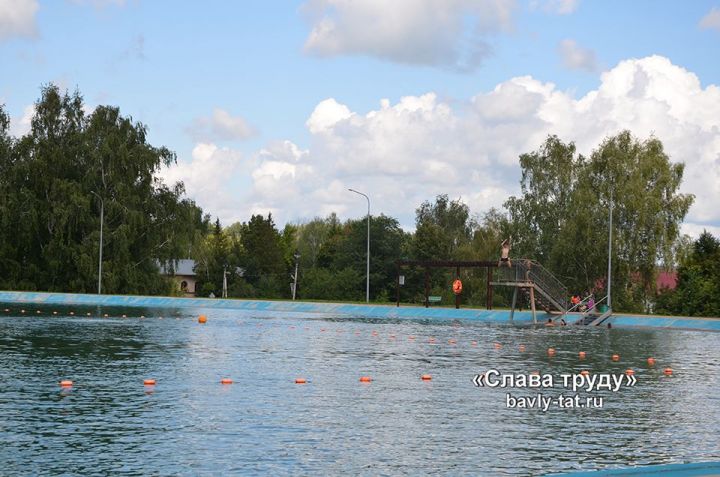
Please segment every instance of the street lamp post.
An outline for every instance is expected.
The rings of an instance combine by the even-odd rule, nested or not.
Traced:
[[[102,294],[101,293],[102,264],[103,248],[103,235],[104,213],[104,200],[100,195],[93,191],[90,192],[100,199],[101,206],[100,217],[100,228],[99,251],[98,278],[98,295]]]
[[[300,255],[297,251],[294,253],[295,263],[295,271],[293,276],[292,295],[293,302],[296,298],[296,294],[298,275],[298,268]]]
[[[370,282],[369,278],[370,266],[370,202],[369,197],[365,194],[356,190],[352,189],[347,189],[350,191],[356,193],[365,197],[367,201],[368,206],[367,219],[367,243],[366,276],[366,302],[370,303],[369,302],[369,296]]]
[[[611,275],[612,253],[612,222],[613,200],[613,193],[612,188],[610,192],[609,215],[609,235],[608,258],[607,288],[607,303],[608,309],[612,310],[611,303]]]

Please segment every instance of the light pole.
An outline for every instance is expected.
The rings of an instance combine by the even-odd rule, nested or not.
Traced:
[[[609,235],[608,258],[607,288],[607,305],[609,310],[611,310],[611,275],[612,253],[612,222],[613,200],[613,192],[611,188],[610,194],[609,215]]]
[[[104,200],[100,195],[93,191],[90,192],[95,195],[99,199],[101,203],[100,220],[100,228],[99,251],[99,255],[98,278],[98,295],[102,294],[101,293],[101,287],[102,267],[103,245],[103,235],[104,213]]]
[[[295,263],[295,271],[293,276],[292,297],[293,302],[296,298],[296,294],[298,275],[298,267],[300,255],[297,251],[294,253]]]
[[[224,265],[223,272],[223,281],[222,298],[227,298],[227,265]]]
[[[369,197],[365,194],[356,190],[352,189],[347,189],[350,191],[356,193],[365,197],[367,201],[368,206],[367,219],[367,252],[366,275],[366,302],[369,303],[369,297],[370,281],[369,277],[370,265],[370,202]]]

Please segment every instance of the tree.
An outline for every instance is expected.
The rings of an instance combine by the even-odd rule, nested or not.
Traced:
[[[575,143],[564,143],[556,136],[549,136],[537,151],[520,155],[521,177],[521,198],[511,197],[504,203],[515,229],[513,244],[515,252],[535,259],[544,263],[548,263],[557,237],[564,225],[573,206],[573,192],[576,187],[580,173],[584,165],[584,158],[576,154]]]
[[[684,258],[678,270],[678,279],[676,288],[672,290],[662,290],[658,295],[657,312],[691,316],[720,316],[720,241],[705,230],[693,244],[691,254]]]
[[[555,136],[550,136],[538,151],[521,157],[523,171],[522,196],[510,198],[506,203],[514,232],[518,234],[515,250],[539,260],[569,286],[572,294],[605,286],[608,242],[608,212],[611,193],[614,201],[613,246],[613,307],[633,311],[649,310],[655,294],[655,279],[658,263],[671,263],[679,234],[679,228],[693,200],[693,196],[678,193],[684,169],[683,164],[672,164],[657,137],[641,141],[625,131],[606,139],[587,159],[575,155],[574,145],[561,143]]]
[[[447,259],[452,258],[459,247],[470,242],[475,224],[470,219],[468,206],[459,200],[450,201],[447,195],[438,195],[433,204],[425,200],[416,211],[416,224],[414,256],[418,259]]]
[[[101,208],[103,212],[103,291],[110,293],[169,293],[173,284],[159,275],[157,263],[186,256],[197,231],[203,227],[202,211],[191,201],[183,198],[184,189],[182,183],[167,186],[155,176],[159,168],[175,162],[175,155],[165,148],[157,148],[147,143],[145,126],[121,115],[117,107],[100,106],[90,115],[85,114],[80,93],[63,94],[55,85],[43,87],[41,97],[36,104],[30,132],[14,144],[9,164],[5,162],[6,202],[9,213],[4,219],[14,232],[14,247],[0,249],[0,276],[8,288],[87,292],[96,290],[100,236]]]
[[[289,271],[285,258],[286,254],[282,246],[281,237],[273,222],[272,215],[268,214],[267,219],[261,215],[253,215],[248,223],[242,225],[241,240],[243,253],[241,261],[245,269],[245,278],[263,297],[270,298],[289,297]]]

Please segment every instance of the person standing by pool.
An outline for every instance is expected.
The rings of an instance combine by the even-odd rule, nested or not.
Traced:
[[[511,268],[513,267],[509,258],[510,246],[511,248],[510,242],[512,237],[504,240],[501,244],[501,257],[498,263],[498,267],[500,267],[502,263],[507,263],[508,267]]]

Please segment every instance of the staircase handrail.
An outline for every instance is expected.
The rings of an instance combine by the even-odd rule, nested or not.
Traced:
[[[548,270],[535,260],[525,259],[516,259],[516,264],[525,272],[525,276],[542,289],[567,311],[569,303],[569,294],[568,289]]]

